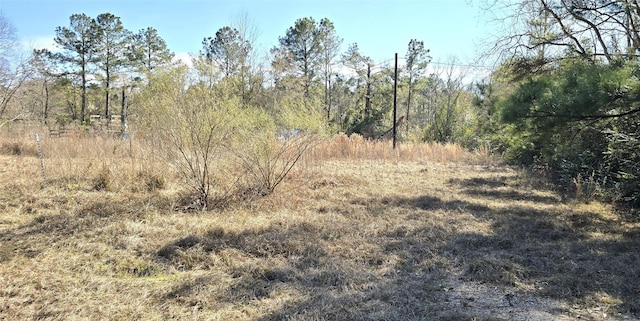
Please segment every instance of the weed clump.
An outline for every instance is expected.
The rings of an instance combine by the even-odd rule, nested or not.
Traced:
[[[0,154],[4,155],[17,156],[30,156],[37,157],[38,155],[37,150],[34,144],[28,144],[27,142],[20,140],[11,140],[13,141],[3,142],[0,145]]]
[[[151,192],[165,188],[166,184],[166,180],[162,174],[154,172],[148,169],[144,169],[137,172],[135,176],[135,182],[140,186],[147,192]]]
[[[92,183],[92,189],[96,191],[103,191],[108,190],[111,184],[111,173],[109,169],[106,165],[103,165],[101,169],[98,171],[97,175],[93,178]]]

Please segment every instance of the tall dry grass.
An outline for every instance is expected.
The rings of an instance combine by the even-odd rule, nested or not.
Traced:
[[[178,193],[183,186],[181,174],[157,154],[151,145],[135,137],[126,140],[107,136],[93,135],[85,131],[78,130],[65,137],[49,137],[45,128],[32,127],[0,133],[0,155],[16,156],[24,166],[23,176],[12,179],[12,183],[16,183],[29,188],[37,188],[42,185],[43,179],[40,175],[35,134],[39,132],[47,183],[53,187],[74,190],[103,190],[113,192],[137,192],[164,189]],[[300,175],[301,171],[325,161],[354,160],[401,161],[427,161],[443,163],[455,163],[462,162],[476,164],[495,162],[486,152],[470,152],[455,144],[419,143],[401,143],[393,150],[391,141],[367,140],[356,134],[349,136],[341,134],[331,138],[309,141],[310,147],[299,161],[291,175]],[[223,187],[235,184],[224,180],[237,180],[238,175],[227,173],[216,173],[215,179]],[[240,171],[242,166],[234,166]],[[234,160],[222,160],[230,163]]]
[[[307,156],[308,159],[320,161],[329,160],[359,160],[357,159],[408,161],[425,160],[443,163],[456,162],[481,163],[485,163],[489,161],[494,161],[486,151],[471,152],[455,144],[425,143],[398,143],[395,150],[391,140],[368,140],[357,134],[353,134],[349,136],[345,134],[339,134],[329,139],[323,140],[317,143]]]
[[[39,135],[44,167],[44,171],[47,182],[52,188],[96,190],[106,190],[114,192],[125,191],[152,190],[163,186],[165,181],[170,181],[171,172],[165,164],[154,160],[151,153],[145,144],[134,139],[130,140],[124,140],[112,137],[86,135],[79,131],[64,137],[49,137],[46,131],[32,129],[19,134],[15,132],[9,133],[0,133],[0,155],[14,157],[13,163],[20,163],[22,167],[28,165],[20,176],[11,178],[13,184],[18,184],[28,188],[37,188],[42,185],[43,179],[40,170],[35,133]]]
[[[535,187],[520,171],[497,165],[481,153],[467,152],[455,146],[431,144],[402,144],[393,152],[389,142],[366,141],[355,135],[317,141],[275,193],[239,205],[202,212],[187,213],[174,210],[180,178],[176,170],[154,157],[154,152],[143,141],[81,136],[42,139],[44,162],[50,183],[42,189],[37,152],[13,153],[17,150],[34,150],[35,142],[27,133],[0,136],[0,157],[0,320],[110,319],[119,320],[598,320],[632,319],[638,316],[637,276],[639,223],[616,216],[597,204],[567,204],[551,191]],[[154,174],[162,178],[159,185],[153,182]]]

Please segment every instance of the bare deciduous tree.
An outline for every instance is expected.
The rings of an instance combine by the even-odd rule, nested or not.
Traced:
[[[637,0],[537,0],[531,1],[483,0],[487,10],[498,15],[496,20],[502,24],[501,34],[492,41],[493,45],[488,51],[489,54],[496,56],[501,60],[516,57],[536,58],[540,64],[565,56],[569,53],[590,61],[604,60],[610,62],[620,57],[637,60],[640,48],[640,5]]]
[[[4,115],[10,102],[20,87],[30,74],[30,70],[26,65],[20,52],[17,50],[18,46],[15,29],[11,23],[5,17],[0,14],[0,119]]]

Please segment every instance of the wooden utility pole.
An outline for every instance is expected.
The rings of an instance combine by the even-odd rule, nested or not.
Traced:
[[[365,113],[368,119],[371,114],[371,100],[370,102],[371,94],[371,65],[369,62],[367,65],[367,85],[365,101]]]
[[[127,119],[128,115],[128,110],[127,112],[128,104],[126,94],[126,86],[122,86],[122,90],[121,111],[121,116],[122,134],[122,138],[127,139],[129,138]]]
[[[397,89],[398,67],[398,55],[399,54],[395,53],[395,60],[394,81],[394,85],[393,118],[393,149],[397,148],[396,147],[397,139],[396,137],[397,133],[397,124],[396,120],[397,112]]]
[[[125,86],[122,86],[122,91],[121,110],[121,124],[124,126],[126,124],[127,116],[127,110],[126,93]]]

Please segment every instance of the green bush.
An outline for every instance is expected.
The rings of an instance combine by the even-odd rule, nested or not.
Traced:
[[[519,85],[515,90],[499,103],[501,119],[504,125],[500,142],[505,156],[508,160],[527,165],[542,165],[553,170],[560,183],[576,189],[576,194],[588,195],[588,199],[597,197],[606,200],[640,204],[640,171],[638,151],[640,146],[637,135],[640,124],[640,110],[635,102],[640,101],[640,72],[637,65],[587,63],[578,61],[569,61],[547,74],[530,78]]]
[[[306,133],[323,131],[319,118],[307,104],[284,99],[284,104],[276,106],[281,112],[272,115],[265,109],[243,103],[240,96],[220,95],[218,88],[191,81],[186,67],[182,66],[160,70],[149,76],[149,83],[136,98],[136,103],[141,109],[138,121],[142,128],[142,135],[154,145],[154,150],[169,164],[181,173],[192,196],[182,196],[190,204],[195,204],[202,209],[220,206],[235,198],[242,198],[248,189],[259,189],[258,194],[265,195],[273,191],[295,164],[308,145],[301,138],[279,143],[276,139],[277,128],[303,128]]]

